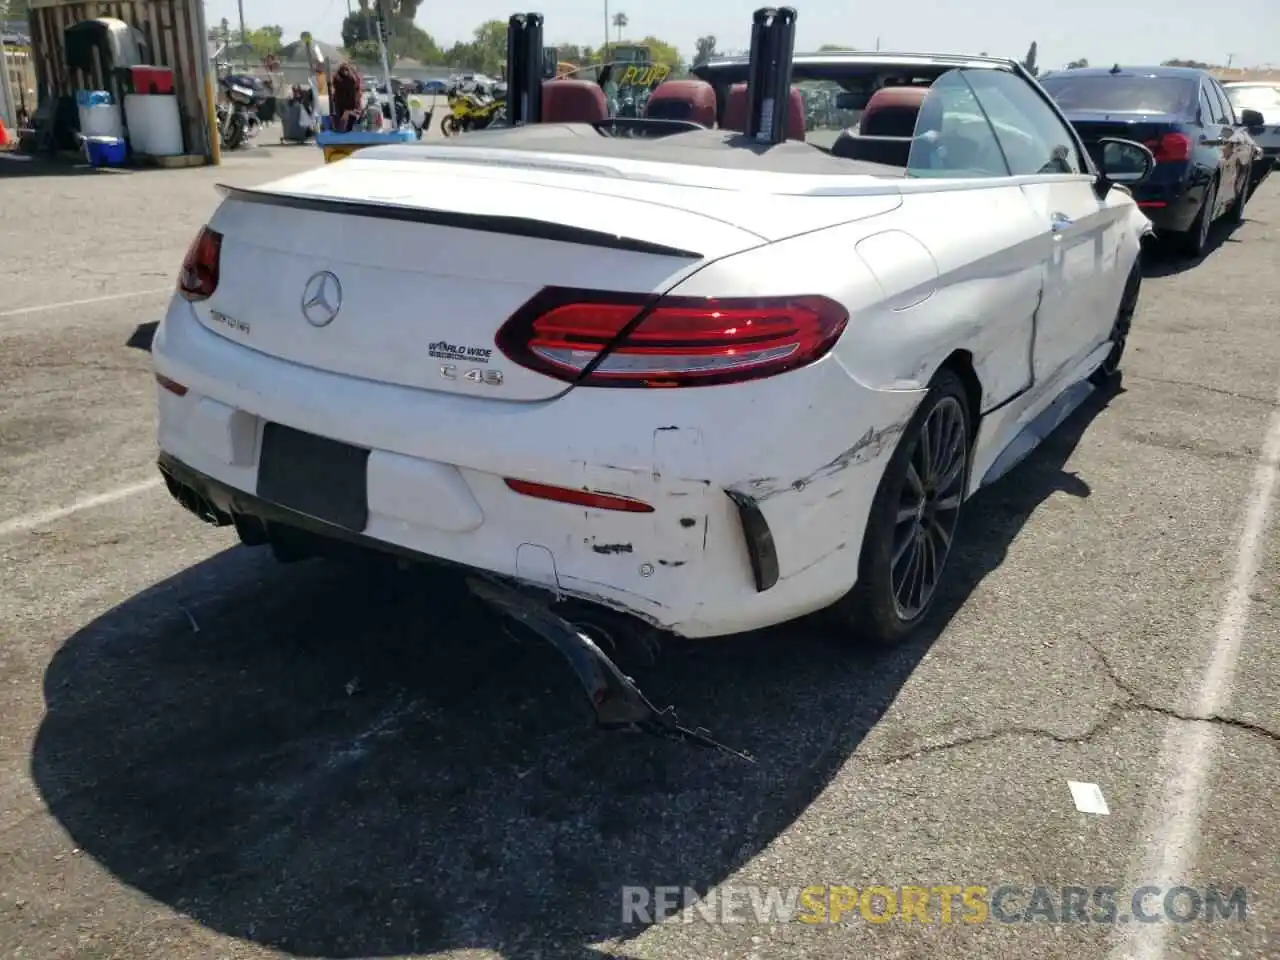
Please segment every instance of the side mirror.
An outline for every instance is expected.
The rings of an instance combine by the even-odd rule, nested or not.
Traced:
[[[1256,110],[1250,109],[1242,109],[1240,112],[1240,124],[1245,127],[1251,129],[1259,128],[1265,125],[1265,119],[1262,113]]]
[[[1101,152],[1100,168],[1102,179],[1108,184],[1122,184],[1128,186],[1135,186],[1147,180],[1156,167],[1156,161],[1151,151],[1143,145],[1134,141],[1118,138],[1101,138],[1097,145]]]

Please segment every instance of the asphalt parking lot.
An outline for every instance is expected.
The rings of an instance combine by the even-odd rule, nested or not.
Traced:
[[[517,642],[443,574],[359,572],[325,561],[282,567],[182,512],[155,479],[153,389],[146,346],[189,238],[216,204],[215,182],[254,184],[319,162],[317,149],[268,147],[231,156],[222,169],[0,178],[0,844],[0,956],[65,960],[303,957],[702,958],[1274,958],[1280,955],[1280,528],[1274,497],[1280,443],[1280,176],[1263,185],[1242,224],[1197,264],[1157,258],[1149,270],[1119,392],[1093,400],[1024,465],[969,505],[948,601],[924,637],[888,657],[851,656],[811,624],[698,645],[666,644],[655,664],[633,663],[648,693],[758,758],[754,766],[684,746],[588,730],[573,684],[552,649]],[[1002,916],[1021,916],[1035,886],[1120,887],[1121,915],[1142,884],[1247,890],[1246,920],[1139,923],[1027,922],[870,922],[854,909],[844,923],[623,921],[621,887],[786,888],[820,885],[1019,888]],[[1099,785],[1109,813],[1077,811],[1067,781]]]

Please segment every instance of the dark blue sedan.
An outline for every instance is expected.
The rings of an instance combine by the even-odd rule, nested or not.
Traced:
[[[1203,70],[1177,67],[1125,67],[1072,69],[1045,76],[1040,83],[1057,102],[1090,150],[1102,137],[1119,137],[1144,143],[1153,153],[1158,164],[1149,179],[1134,188],[1134,196],[1161,236],[1172,236],[1187,254],[1198,257],[1204,250],[1212,224],[1225,214],[1243,220],[1253,158],[1253,145],[1246,128],[1256,119],[1249,110],[1238,115],[1219,82]]]

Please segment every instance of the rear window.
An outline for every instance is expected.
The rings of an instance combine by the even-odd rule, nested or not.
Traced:
[[[1251,109],[1263,113],[1269,123],[1272,116],[1276,116],[1276,122],[1280,122],[1280,86],[1234,87],[1229,86],[1224,88],[1235,110]]]
[[[1092,76],[1072,77],[1066,73],[1043,79],[1042,85],[1064,111],[1082,110],[1088,111],[1179,114],[1184,115],[1193,111],[1197,96],[1197,83],[1194,79],[1174,77]]]

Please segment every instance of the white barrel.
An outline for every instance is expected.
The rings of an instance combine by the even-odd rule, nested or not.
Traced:
[[[157,95],[127,94],[125,98],[124,111],[131,146],[135,152],[155,156],[178,156],[184,153],[183,135],[177,97],[173,95]]]
[[[125,139],[124,126],[120,105],[110,103],[99,103],[92,105],[80,105],[78,109],[81,134],[85,137],[105,137],[117,139]]]

